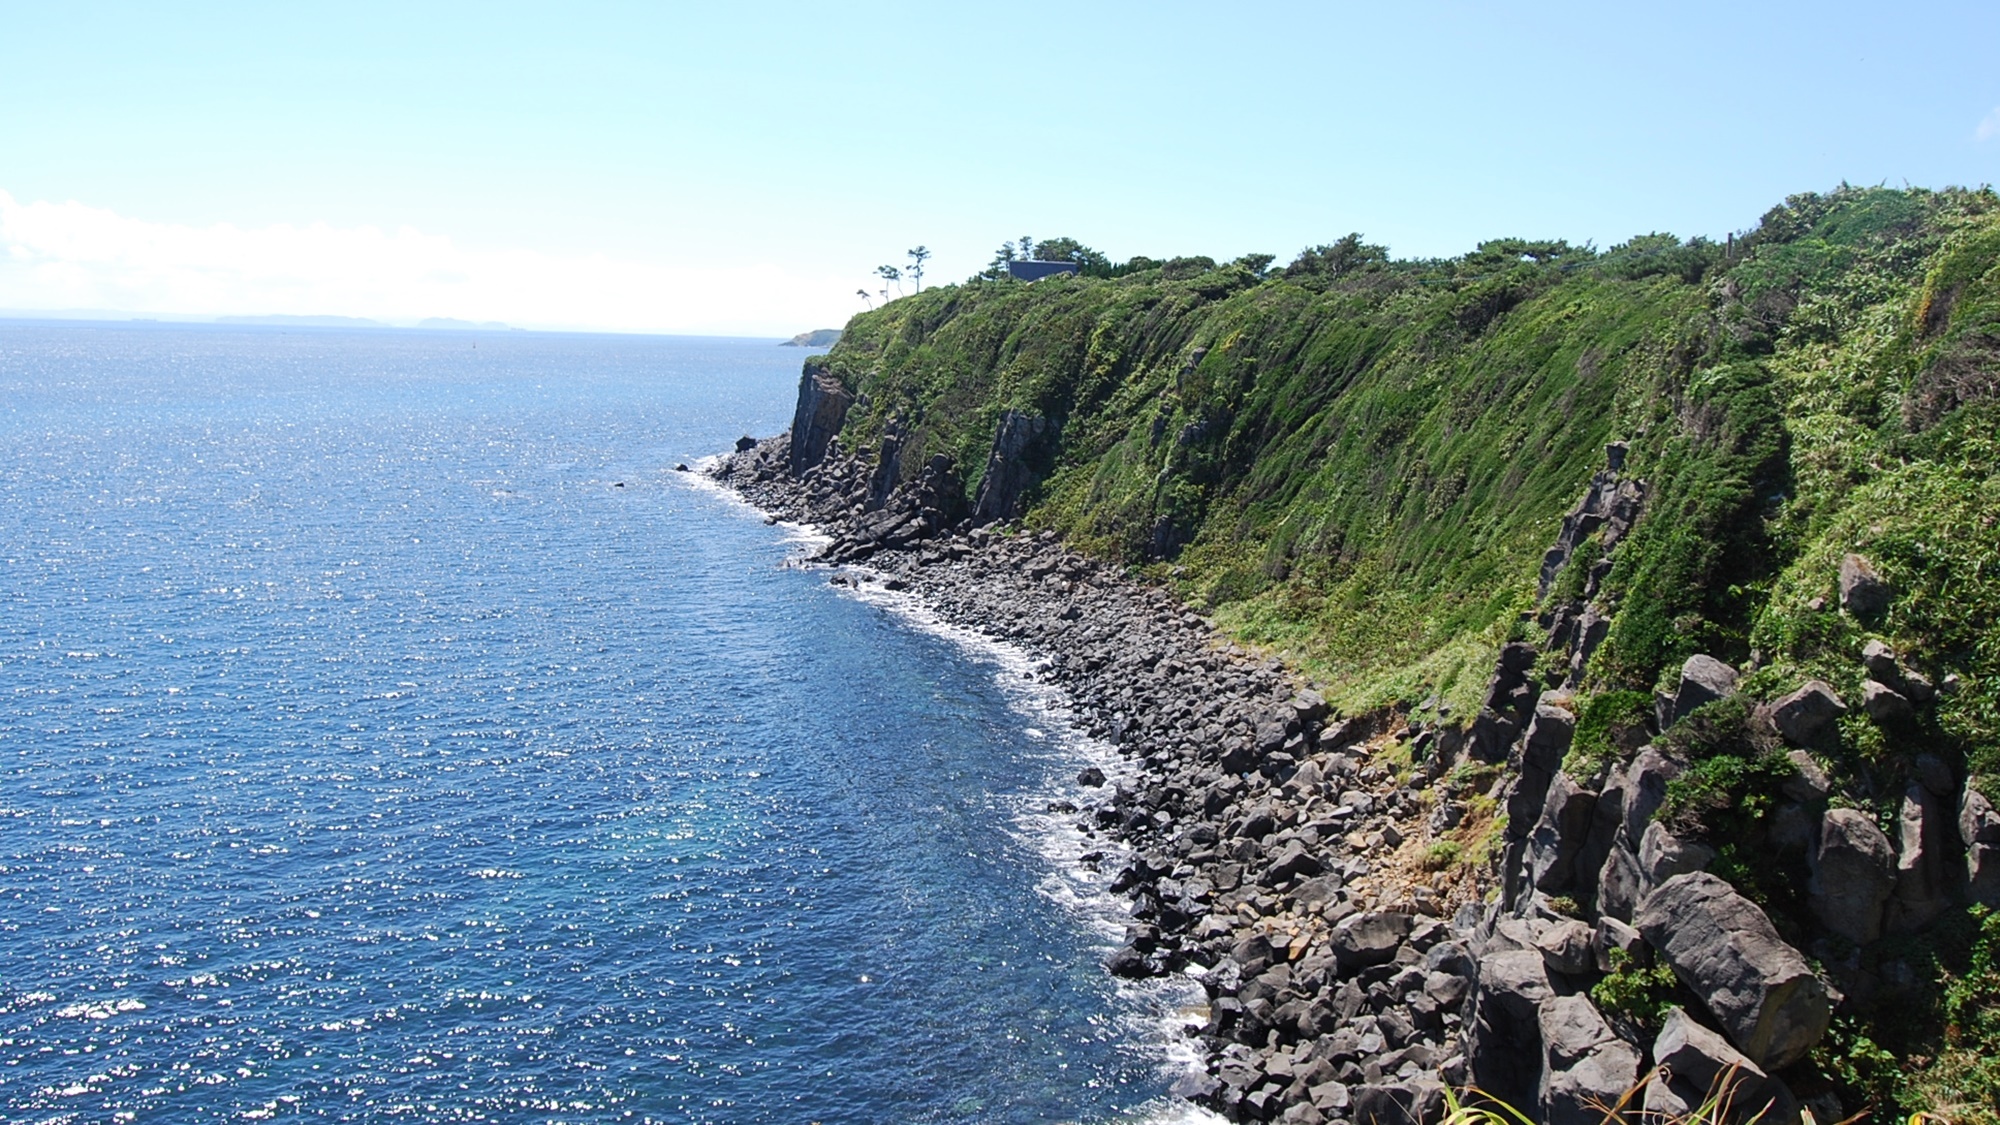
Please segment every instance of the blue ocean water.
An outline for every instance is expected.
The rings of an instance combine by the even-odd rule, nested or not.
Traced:
[[[1105,947],[1084,879],[1032,813],[1075,772],[1077,747],[1041,729],[1007,664],[782,564],[797,544],[672,466],[786,424],[801,354],[766,341],[0,323],[0,1120],[209,1120],[810,1122],[1101,1121],[1154,1112],[1169,1078],[1148,1027],[1161,997],[1120,992],[1097,966]]]

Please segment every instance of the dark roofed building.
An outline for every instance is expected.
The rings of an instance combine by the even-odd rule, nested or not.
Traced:
[[[1023,260],[1010,260],[1007,264],[1010,275],[1017,280],[1033,281],[1058,274],[1074,274],[1080,271],[1079,263],[1071,262]]]

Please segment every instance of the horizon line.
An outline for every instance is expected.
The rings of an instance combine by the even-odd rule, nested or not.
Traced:
[[[792,337],[783,335],[670,332],[607,328],[532,328],[498,322],[483,323],[454,318],[425,318],[415,321],[391,321],[372,318],[327,315],[146,313],[112,309],[34,309],[0,308],[0,321],[119,326],[142,325],[236,329],[342,331],[410,331],[473,335],[504,335],[517,334],[619,336],[772,341],[782,345]],[[455,325],[425,325],[422,320],[457,320]]]

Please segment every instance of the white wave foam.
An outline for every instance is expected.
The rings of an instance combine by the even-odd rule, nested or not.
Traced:
[[[744,497],[739,492],[710,475],[712,468],[720,463],[722,455],[715,455],[692,462],[690,472],[669,474],[694,489],[719,498],[743,513],[770,522],[780,530],[782,541],[798,547],[791,561],[799,562],[831,543],[834,538],[816,525],[779,519]]]
[[[912,627],[952,643],[972,659],[993,668],[995,682],[1025,721],[1022,730],[1046,749],[1040,756],[1063,765],[1048,788],[1017,795],[1014,836],[1037,853],[1048,867],[1036,890],[1096,936],[1099,956],[1107,955],[1123,941],[1128,905],[1109,890],[1111,875],[1129,862],[1133,849],[1119,841],[1084,834],[1074,815],[1048,811],[1057,801],[1085,807],[1091,797],[1074,777],[1084,766],[1096,766],[1104,775],[1107,789],[1138,782],[1139,768],[1111,744],[1085,733],[1067,693],[1036,675],[1042,666],[1018,646],[942,619],[917,593],[887,590],[882,572],[849,564],[845,569],[873,580],[834,587],[838,593],[887,610]],[[1142,981],[1116,981],[1117,1025],[1128,1042],[1169,1079],[1202,1072],[1203,1060],[1190,1030],[1206,1020],[1206,993],[1194,978],[1183,973]],[[1150,1125],[1215,1125],[1226,1119],[1178,1097],[1152,1099],[1118,1115],[1118,1120]],[[674,474],[769,521],[772,516],[708,473],[722,458],[719,454],[693,463],[694,473]],[[789,562],[798,566],[833,539],[816,525],[776,520],[786,542],[800,546]],[[1098,863],[1085,863],[1084,855],[1100,852]]]
[[[1122,783],[1137,787],[1139,767],[1110,743],[1087,735],[1065,690],[1037,675],[1045,667],[1015,645],[942,619],[915,593],[885,589],[879,573],[863,567],[847,567],[878,580],[834,587],[843,594],[883,608],[919,630],[946,640],[975,660],[993,668],[994,679],[1043,751],[1036,756],[1060,765],[1048,786],[1015,797],[1014,837],[1037,853],[1047,866],[1036,890],[1093,934],[1100,957],[1123,943],[1129,905],[1108,890],[1112,875],[1130,861],[1133,849],[1118,840],[1085,834],[1074,813],[1052,812],[1050,807],[1087,807],[1094,798],[1074,777],[1083,767],[1094,766],[1104,773],[1106,792]],[[1142,981],[1116,980],[1117,1025],[1128,1043],[1169,1079],[1202,1071],[1203,1059],[1189,1030],[1206,1022],[1206,993],[1192,976],[1176,974]],[[1223,1119],[1182,1099],[1165,1097],[1144,1104],[1120,1119],[1164,1123],[1210,1123]],[[1094,865],[1083,858],[1092,852],[1102,856]]]
[[[1224,1125],[1226,1118],[1182,1099],[1158,1097],[1124,1112],[1114,1119],[1121,1125]]]

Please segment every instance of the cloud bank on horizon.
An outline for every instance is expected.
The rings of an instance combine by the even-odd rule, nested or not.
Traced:
[[[520,249],[466,247],[418,229],[279,224],[246,229],[226,222],[205,227],[153,222],[78,202],[22,202],[0,189],[0,308],[15,310],[99,309],[170,315],[343,315],[399,322],[439,316],[541,328],[704,334],[787,335],[798,329],[758,319],[758,308],[823,310],[828,325],[844,322],[852,302],[850,281],[802,274],[765,264],[668,265],[596,255],[561,256]]]

